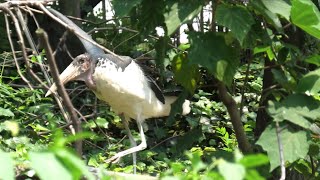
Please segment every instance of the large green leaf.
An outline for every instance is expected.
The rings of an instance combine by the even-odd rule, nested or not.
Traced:
[[[64,166],[68,168],[72,173],[74,179],[81,179],[82,175],[83,175],[89,180],[93,180],[95,179],[93,175],[88,171],[88,169],[84,163],[81,159],[70,152],[67,149],[63,148],[59,148],[55,150],[55,152],[58,158],[63,162]]]
[[[0,179],[9,180],[14,180],[15,178],[14,168],[14,164],[12,158],[11,158],[9,153],[4,152],[0,151]]]
[[[131,10],[132,8],[141,3],[142,0],[113,0],[111,1],[113,6],[113,7],[115,11],[115,14],[120,17],[127,15]]]
[[[188,62],[187,55],[186,53],[180,53],[182,54],[177,54],[173,59],[172,64],[173,70],[175,77],[174,79],[185,88],[192,94],[193,94],[197,86],[197,84],[199,77],[199,73],[198,66],[193,64],[194,65],[190,65]]]
[[[283,0],[262,0],[263,3],[266,7],[269,10],[273,13],[278,14],[282,16],[287,20],[289,21],[290,17],[290,13],[291,7],[288,3]]]
[[[311,0],[292,0],[291,17],[292,23],[299,27],[308,33],[315,37],[320,38],[320,14],[318,9],[315,5]]]
[[[317,69],[317,70],[310,72],[307,74],[303,76],[303,78],[299,81],[296,91],[297,89],[297,92],[305,93],[311,95],[317,95],[320,91],[320,69]]]
[[[178,2],[174,1],[169,1],[167,4],[166,8],[166,12],[164,14],[165,19],[165,23],[167,27],[168,33],[168,35],[171,35],[180,25],[189,21],[192,21],[195,16],[199,14],[203,6],[203,2],[201,1],[187,1],[189,2],[181,1]]]
[[[240,6],[230,6],[223,4],[222,4],[217,7],[216,12],[216,20],[218,25],[221,25],[226,27],[230,29],[235,38],[242,44],[250,29],[252,25],[253,23],[254,25],[254,20],[250,13],[244,7]]]
[[[272,24],[279,32],[283,32],[282,25],[278,16],[274,13],[268,10],[263,4],[261,0],[253,0],[255,1],[250,1],[250,5],[253,6],[254,10],[255,10],[262,14],[270,24]]]
[[[40,178],[40,179],[51,180],[61,179],[66,180],[71,180],[73,179],[72,175],[61,162],[54,154],[55,153],[47,152],[31,152],[29,154],[31,165],[31,166],[36,172]]]
[[[219,80],[223,82],[229,86],[232,82],[233,78],[239,63],[238,53],[235,48],[227,45],[223,36],[219,36],[212,32],[204,33],[190,32],[189,37],[191,45],[189,55],[190,63],[194,64],[198,64],[206,68]]]
[[[282,103],[273,102],[269,102],[269,104],[268,111],[271,117],[276,121],[281,122],[285,120],[289,121],[297,125],[307,129],[310,129],[312,123],[310,121],[317,119],[320,115],[320,106],[319,102],[315,100],[311,97],[299,94],[289,95],[284,101],[280,102]]]
[[[244,179],[246,170],[245,171],[245,167],[239,164],[233,163],[228,162],[224,160],[220,160],[220,164],[219,162],[218,167],[219,172],[224,178],[226,180],[240,180]]]
[[[282,128],[279,136],[281,139],[281,143],[283,147],[284,161],[291,163],[301,158],[305,158],[308,152],[309,148],[309,144],[306,131],[293,130],[290,126],[286,126],[286,128]],[[269,125],[262,134],[257,142],[257,144],[261,146],[267,153],[270,161],[270,171],[278,167],[280,164],[279,147],[276,133],[276,129],[274,125]]]

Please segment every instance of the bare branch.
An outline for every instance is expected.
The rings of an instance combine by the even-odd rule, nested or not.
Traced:
[[[29,80],[22,74],[19,63],[18,64],[17,58],[15,54],[16,53],[12,53],[15,64],[17,69],[17,71],[19,75],[22,79],[28,86],[29,88],[33,90],[33,88]],[[14,46],[12,40],[10,30],[9,24],[8,20],[7,15],[3,15],[5,16],[5,20],[7,33],[8,38],[11,49],[12,52],[15,52]]]
[[[44,30],[40,29],[39,28],[36,32],[38,36],[43,47],[45,48],[47,57],[51,71],[52,76],[57,86],[58,92],[61,96],[68,112],[70,114],[73,125],[77,133],[81,132],[82,131],[81,126],[81,122],[80,122],[69,97],[61,81],[60,81],[58,69],[50,46],[48,41],[48,37]],[[78,139],[75,143],[75,148],[77,152],[81,157],[82,154],[82,141]]]
[[[110,50],[106,48],[103,46],[102,46],[91,39],[89,39],[85,37],[78,32],[76,31],[68,25],[58,18],[56,17],[46,9],[43,5],[44,4],[38,4],[39,8],[44,12],[50,17],[62,25],[67,29],[83,39],[84,39],[89,42],[97,46],[107,52],[118,58],[119,60],[124,61],[121,57]]]
[[[244,130],[240,115],[240,112],[235,101],[232,97],[228,92],[226,86],[221,82],[218,83],[218,88],[219,96],[221,100],[226,107],[230,116],[230,119],[233,126],[238,143],[241,151],[246,154],[252,152],[252,148],[248,140]]]

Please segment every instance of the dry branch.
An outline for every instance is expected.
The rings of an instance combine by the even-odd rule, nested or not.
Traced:
[[[81,124],[75,111],[72,103],[66,91],[62,82],[60,81],[59,74],[57,66],[55,62],[55,59],[53,55],[52,50],[50,46],[48,41],[48,37],[44,30],[40,29],[39,28],[36,32],[40,40],[41,45],[43,46],[46,51],[46,53],[49,64],[51,71],[52,76],[57,86],[58,92],[61,96],[68,112],[70,114],[73,125],[76,131],[77,132],[81,132]],[[82,141],[78,139],[75,143],[75,147],[77,152],[81,157],[82,154]]]

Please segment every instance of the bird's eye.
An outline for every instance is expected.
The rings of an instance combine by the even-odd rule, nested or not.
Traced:
[[[78,64],[83,64],[84,63],[84,59],[79,59]]]

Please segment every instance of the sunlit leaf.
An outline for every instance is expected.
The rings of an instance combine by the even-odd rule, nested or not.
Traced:
[[[274,13],[278,14],[282,16],[287,20],[289,21],[290,17],[290,13],[291,7],[286,1],[282,0],[262,0],[263,3],[266,7],[269,10],[273,13]]]
[[[279,32],[283,32],[282,25],[278,16],[274,13],[268,10],[263,4],[261,0],[253,0],[255,1],[250,1],[250,3],[254,8],[257,11],[263,15],[269,23],[273,25]]]
[[[17,136],[19,132],[19,124],[15,121],[5,121],[5,123],[6,129],[10,131],[12,135],[13,136]]]
[[[247,168],[257,167],[268,163],[269,161],[268,157],[266,155],[262,154],[253,154],[251,155],[247,155],[243,157],[240,161],[240,163],[246,167]]]
[[[190,65],[188,62],[187,54],[183,53],[181,54],[179,54],[174,57],[172,63],[173,71],[175,76],[175,80],[185,88],[192,94],[193,94],[197,86],[197,84],[199,77],[199,73],[198,66],[194,65],[195,64]]]
[[[291,17],[292,23],[299,27],[308,33],[315,37],[320,38],[320,14],[318,9],[314,3],[310,0],[291,0],[292,5],[291,12]]]
[[[0,116],[2,116],[13,117],[14,115],[10,109],[5,109],[0,107]]]
[[[220,160],[220,164],[219,162],[218,167],[219,172],[225,179],[226,180],[242,180],[244,178],[246,170],[245,170],[244,166],[240,165],[241,164],[231,163],[224,160]]]
[[[300,79],[300,80],[297,87],[297,92],[305,93],[308,95],[317,95],[320,91],[320,69],[317,69],[317,70],[309,72],[308,74],[304,75],[302,79]]]
[[[202,6],[203,6],[202,1],[191,1],[187,2],[183,1],[179,2],[172,1],[168,1],[166,9],[168,10],[164,13],[165,21],[165,23],[167,27],[168,33],[168,35],[171,35],[180,25],[189,21],[193,20],[194,17],[200,13]]]
[[[320,66],[320,55],[316,54],[317,55],[313,55],[305,59],[305,61],[311,64],[313,64],[317,66]]]

